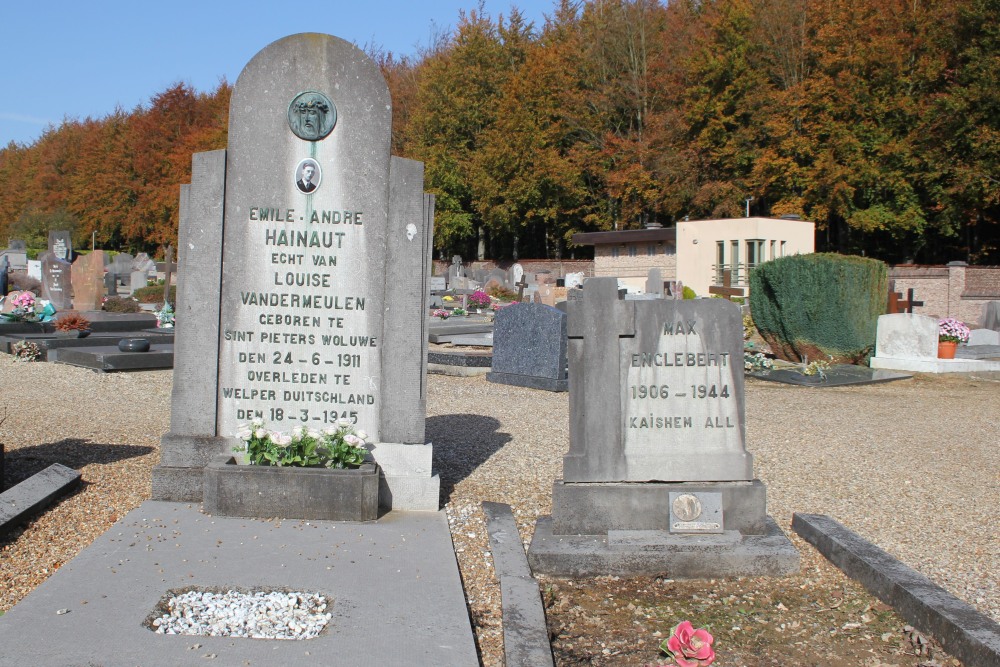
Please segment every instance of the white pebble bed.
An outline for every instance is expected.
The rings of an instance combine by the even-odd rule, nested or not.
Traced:
[[[289,592],[266,592],[244,593],[233,591],[221,593],[191,591],[168,599],[167,607],[171,612],[151,621],[157,634],[209,636],[225,636],[270,639],[309,639],[317,637],[333,616],[326,612],[327,602],[323,596],[315,593]]]

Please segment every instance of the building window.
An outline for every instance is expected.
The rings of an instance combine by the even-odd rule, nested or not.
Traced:
[[[735,285],[740,283],[740,266],[739,262],[740,256],[740,242],[737,240],[731,240],[731,247],[730,267],[731,273],[731,284]]]
[[[783,258],[786,254],[786,241],[781,241],[780,244],[780,254]]]
[[[631,257],[636,257],[637,255],[637,247],[634,245],[628,245],[627,249],[628,251],[628,256]]]
[[[775,258],[776,242],[777,241],[771,240],[770,242],[770,246],[769,259],[773,260]]]
[[[610,256],[613,258],[618,258],[619,256],[619,248],[618,246],[614,246],[610,248]]]
[[[656,249],[654,245],[650,244],[647,248],[647,256],[655,256],[656,252]]]
[[[764,241],[762,240],[746,240],[746,248],[747,276],[749,272],[763,261]]]

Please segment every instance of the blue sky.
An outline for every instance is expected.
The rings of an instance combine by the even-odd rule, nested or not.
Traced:
[[[129,111],[175,83],[184,82],[203,92],[215,89],[222,77],[234,84],[244,65],[259,51],[278,38],[301,32],[321,32],[335,35],[364,47],[371,43],[398,54],[414,54],[429,43],[431,35],[457,26],[460,11],[478,8],[478,0],[314,0],[310,2],[250,0],[154,0],[150,2],[110,0],[52,0],[38,4],[14,0],[5,0],[0,7],[0,23],[5,29],[0,44],[0,148],[12,141],[27,144],[34,142],[50,123],[57,126],[65,119],[103,118],[119,106]],[[513,5],[540,29],[546,14],[552,14],[556,0],[484,0],[485,12],[491,16],[508,15]]]

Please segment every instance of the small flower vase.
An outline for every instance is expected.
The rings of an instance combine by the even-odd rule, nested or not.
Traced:
[[[938,350],[938,358],[943,359],[954,359],[955,357],[958,343],[953,341],[939,341]]]

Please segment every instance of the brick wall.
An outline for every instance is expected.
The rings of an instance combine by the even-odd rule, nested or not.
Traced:
[[[1000,267],[973,267],[957,263],[946,266],[930,266],[902,265],[891,268],[889,276],[895,283],[895,290],[905,299],[909,288],[914,289],[914,299],[925,304],[914,308],[913,312],[938,317],[955,317],[974,327],[981,326],[984,314],[985,304],[992,300],[1000,300]]]

